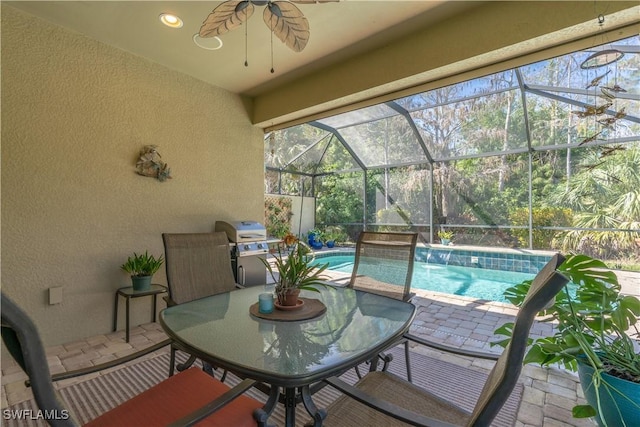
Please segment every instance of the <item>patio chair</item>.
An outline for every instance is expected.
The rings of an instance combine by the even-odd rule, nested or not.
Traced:
[[[378,232],[362,231],[358,238],[355,255],[354,266],[348,287],[378,294],[405,301],[409,301],[414,295],[411,291],[411,286],[416,245],[418,233],[384,232]],[[409,356],[409,343],[405,340],[405,355],[407,370],[407,379],[411,382],[411,374]],[[391,359],[386,355],[379,355],[384,362],[384,371]],[[356,372],[359,378],[363,377],[357,367]],[[375,362],[371,367],[372,370],[376,368]]]
[[[416,246],[418,233],[384,232],[374,232],[364,231],[360,233],[357,243],[354,266],[348,287],[380,294],[405,301],[409,300],[414,296],[411,292],[411,285]]]
[[[200,421],[199,426],[266,426],[266,414],[261,410],[263,403],[242,394],[256,383],[251,380],[245,380],[232,389],[199,369],[191,368],[172,376],[85,424],[92,427],[125,426],[143,426],[190,425]],[[53,386],[53,381],[88,374],[113,367],[168,345],[168,340],[126,357],[93,367],[51,376],[44,348],[36,327],[27,314],[2,292],[1,301],[2,339],[8,351],[28,376],[37,406],[44,414],[57,415],[58,419],[47,420],[51,426],[75,426],[79,424],[66,409],[62,400]],[[254,410],[264,415],[259,424],[253,417]]]
[[[169,295],[165,300],[168,306],[189,302],[193,300],[234,290],[240,286],[235,280],[232,268],[230,247],[226,232],[213,232],[209,233],[162,233],[165,252],[165,263]],[[193,364],[196,358],[192,355],[185,363],[177,365],[178,371],[184,370]],[[171,358],[170,375],[174,374],[176,347],[173,343],[171,349]],[[209,364],[203,362],[203,369],[213,375],[213,370]]]
[[[569,280],[555,270],[565,259],[557,253],[534,279],[527,295],[517,314],[510,343],[499,357],[488,377],[473,411],[467,412],[449,401],[436,396],[388,372],[370,372],[353,387],[336,377],[330,378],[326,382],[341,391],[343,395],[328,407],[327,425],[336,426],[352,426],[356,425],[379,426],[397,426],[410,424],[417,426],[441,426],[448,425],[471,426],[489,426],[513,390],[518,380],[527,346],[529,331],[538,312],[549,305]]]

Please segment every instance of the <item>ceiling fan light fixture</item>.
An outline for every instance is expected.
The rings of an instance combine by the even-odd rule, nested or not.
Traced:
[[[165,25],[171,28],[180,28],[183,26],[183,22],[181,18],[180,18],[176,15],[168,13],[163,13],[159,15],[159,20]]]
[[[222,40],[218,36],[204,38],[199,35],[199,33],[193,34],[193,40],[196,45],[201,48],[207,50],[217,50],[222,48],[223,44]]]

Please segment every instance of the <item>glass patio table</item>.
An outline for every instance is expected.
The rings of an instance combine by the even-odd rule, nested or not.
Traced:
[[[263,319],[250,314],[250,306],[257,302],[259,293],[273,292],[273,287],[256,286],[204,298],[164,309],[160,314],[160,324],[178,348],[240,376],[257,380],[270,386],[270,395],[263,408],[254,415],[258,421],[266,422],[278,403],[284,404],[286,426],[295,426],[295,405],[301,401],[314,420],[314,425],[322,425],[326,412],[313,404],[311,385],[331,376],[339,375],[361,363],[376,359],[378,354],[398,342],[409,327],[415,315],[415,308],[413,304],[382,296],[347,288],[335,287],[320,288],[320,293],[301,291],[300,297],[321,300],[327,308],[326,312],[312,319],[297,321],[280,321]]]

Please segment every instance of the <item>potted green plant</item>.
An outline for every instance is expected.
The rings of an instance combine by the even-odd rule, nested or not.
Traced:
[[[148,254],[148,250],[144,252],[146,253],[138,255],[135,251],[120,268],[130,274],[134,290],[139,291],[147,290],[150,288],[152,277],[160,268],[163,264],[164,260],[162,255],[158,258]]]
[[[298,240],[294,244],[288,254],[284,253],[278,248],[278,255],[274,255],[275,260],[272,265],[267,259],[260,258],[276,283],[275,290],[277,301],[276,307],[281,306],[289,307],[298,305],[298,295],[301,290],[305,290],[319,292],[317,286],[326,286],[323,281],[329,278],[321,274],[327,269],[328,263],[317,267],[313,265],[315,257],[312,249],[304,243]]]
[[[449,245],[454,234],[452,231],[444,230],[440,230],[437,234],[440,239],[442,244],[445,245]]]
[[[333,248],[334,246],[345,238],[345,234],[340,227],[336,226],[330,226],[326,227],[323,233],[325,239],[325,243],[328,248]]]
[[[640,349],[630,334],[638,335],[637,323],[640,312],[640,301],[634,296],[621,294],[617,277],[603,262],[584,255],[570,255],[558,269],[570,279],[570,284],[556,296],[554,304],[540,313],[547,320],[558,324],[553,335],[534,340],[524,359],[524,363],[535,363],[545,367],[558,364],[572,371],[577,370],[588,405],[579,405],[573,408],[573,417],[587,417],[596,416],[599,426],[633,426],[640,417]],[[526,281],[505,291],[505,296],[511,303],[521,305],[531,281]],[[494,333],[510,336],[511,324],[505,324]],[[506,346],[510,338],[493,344]]]

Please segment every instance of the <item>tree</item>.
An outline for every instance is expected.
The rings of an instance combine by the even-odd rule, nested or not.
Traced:
[[[605,146],[599,149],[586,149],[590,155],[584,158],[580,163],[577,171],[562,189],[553,195],[552,201],[558,205],[569,207],[575,212],[573,226],[593,230],[577,230],[564,233],[561,237],[562,246],[564,250],[574,249],[593,256],[607,258],[621,254],[640,259],[640,146],[630,144],[611,151],[615,147]],[[627,231],[610,231],[597,229],[619,229]],[[602,152],[611,154],[602,157]]]

